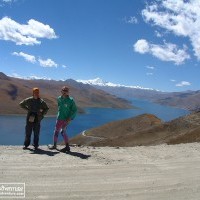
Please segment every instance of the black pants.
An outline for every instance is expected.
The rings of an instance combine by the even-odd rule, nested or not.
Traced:
[[[33,130],[34,134],[33,144],[36,148],[37,147],[39,146],[39,142],[40,126],[40,122],[29,122],[27,119],[25,130],[25,137],[24,146],[28,147],[29,146],[31,141],[31,136]]]

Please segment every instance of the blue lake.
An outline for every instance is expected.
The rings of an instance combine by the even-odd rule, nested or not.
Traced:
[[[86,109],[86,114],[78,114],[77,116],[68,127],[68,135],[70,138],[80,133],[85,130],[105,124],[105,123],[117,120],[124,119],[136,116],[144,113],[148,113],[153,114],[164,121],[169,121],[184,115],[189,114],[189,112],[185,110],[167,106],[164,106],[149,102],[144,100],[134,99],[132,104],[140,109],[127,109],[123,110],[119,109],[103,108],[90,108]],[[23,145],[24,138],[25,132],[25,116],[6,116],[0,115],[0,145]],[[41,145],[48,144],[52,143],[53,138],[53,134],[56,118],[54,117],[45,117],[41,124],[40,143]],[[59,135],[60,142],[62,139],[61,135]]]

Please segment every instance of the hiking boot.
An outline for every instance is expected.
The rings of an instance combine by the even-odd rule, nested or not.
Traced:
[[[34,148],[34,150],[37,150],[39,146],[39,145],[32,144]]]
[[[28,148],[28,146],[23,146],[23,150],[29,149]]]
[[[57,146],[55,145],[48,145],[48,148],[51,150],[57,149]]]
[[[38,150],[38,146],[34,146],[34,150]]]
[[[70,152],[70,149],[69,144],[66,144],[65,148],[64,148],[60,151],[65,152]]]

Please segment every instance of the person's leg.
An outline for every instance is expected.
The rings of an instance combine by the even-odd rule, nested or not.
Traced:
[[[56,148],[58,139],[59,132],[61,131],[62,125],[62,120],[58,120],[57,119],[56,124],[53,137],[53,144],[52,148]]]
[[[65,144],[65,149],[64,147],[63,151],[70,151],[70,149],[69,145],[67,131],[66,133],[67,128],[67,124],[65,121],[63,124],[61,133],[63,137]]]
[[[64,140],[66,146],[67,143],[68,145],[68,136],[66,131],[67,127],[67,124],[65,123],[63,123],[61,134]]]
[[[25,137],[24,144],[25,148],[29,146],[30,145],[31,135],[33,127],[33,123],[31,123],[27,121],[26,123],[25,132]]]
[[[39,145],[39,141],[40,129],[40,123],[39,122],[35,122],[33,127],[34,135],[34,143],[33,143],[35,148],[37,149]]]

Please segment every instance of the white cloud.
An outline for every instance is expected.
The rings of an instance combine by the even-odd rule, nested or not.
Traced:
[[[181,83],[176,84],[177,87],[190,86],[192,84],[190,82],[184,81],[179,82]]]
[[[12,55],[23,57],[25,60],[34,64],[34,63],[39,62],[40,66],[45,67],[58,67],[58,64],[53,61],[53,60],[49,58],[45,60],[40,58],[39,59],[35,59],[37,58],[33,55],[31,55],[21,52],[17,53],[19,52],[13,52]],[[62,67],[64,67],[63,65]]]
[[[33,19],[31,19],[27,22],[27,26],[26,24],[20,24],[16,22],[10,18],[6,17],[5,17],[0,20],[0,40],[11,41],[16,43],[16,45],[30,45],[41,44],[41,41],[37,39],[39,38],[43,38],[50,39],[58,38],[57,37],[53,29],[48,25],[46,25]]]
[[[2,7],[6,5],[6,4],[10,4],[16,2],[18,0],[0,0],[0,7]],[[2,4],[1,5],[1,3],[2,3]]]
[[[8,3],[12,2],[12,0],[2,0],[2,2]]]
[[[167,43],[163,44],[165,45],[160,45],[148,43],[146,40],[142,39],[140,40],[138,40],[134,45],[134,50],[142,54],[147,53],[149,53],[154,56],[158,58],[163,61],[171,61],[175,63],[177,65],[183,64],[185,60],[190,58],[186,51],[186,47],[185,47],[182,49],[178,49],[176,45],[175,44]]]
[[[62,65],[63,68],[67,68],[67,66],[66,65]]]
[[[177,81],[173,79],[169,80],[172,82],[176,82]]]
[[[194,54],[197,58],[199,61],[200,59],[200,5],[200,1],[198,0],[185,1],[181,0],[165,0],[161,1],[155,0],[152,5],[147,5],[145,9],[141,11],[144,18],[146,22],[151,23],[168,31],[169,31],[178,36],[188,37],[190,41],[193,48]]]
[[[147,41],[143,39],[141,39],[137,41],[134,45],[135,46],[133,46],[135,51],[141,53],[141,54],[145,54],[145,53],[149,52],[149,45]]]
[[[52,60],[50,59],[42,60],[44,59],[38,59],[39,62],[41,66],[46,67],[56,67],[59,65],[57,64]]]
[[[155,35],[159,38],[163,37],[163,34],[159,32],[156,30],[155,31]]]
[[[17,53],[18,52],[13,52],[12,55],[23,57],[26,61],[33,63],[36,63],[36,59],[35,56],[31,55],[21,52]]]
[[[151,51],[152,55],[153,55],[163,61],[171,61],[175,63],[177,65],[183,64],[185,60],[190,58],[190,57],[187,53],[185,49],[178,49],[176,45],[175,44],[167,43],[163,44],[165,45],[160,45],[152,44],[151,47]]]
[[[154,70],[155,68],[156,67],[150,66],[146,66],[147,69]]]
[[[137,24],[138,23],[138,19],[136,17],[132,16],[130,16],[127,20],[126,16],[125,19],[124,19],[126,23],[131,24]]]

